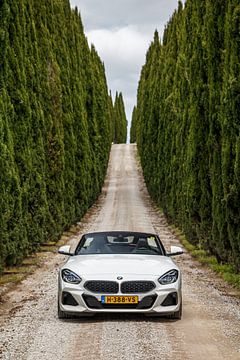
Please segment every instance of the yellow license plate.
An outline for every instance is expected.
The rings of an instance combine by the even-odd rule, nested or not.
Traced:
[[[101,303],[106,304],[134,304],[138,303],[138,296],[101,296]]]

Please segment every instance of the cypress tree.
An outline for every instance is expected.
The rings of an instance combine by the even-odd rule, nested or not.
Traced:
[[[16,264],[20,262],[26,253],[26,249],[28,244],[26,240],[26,230],[23,223],[22,210],[22,201],[20,179],[17,166],[16,167],[13,139],[8,120],[14,117],[14,111],[5,89],[2,89],[0,99],[0,182],[0,205],[1,209],[0,216],[0,269],[1,272],[5,263],[8,265]]]
[[[120,91],[119,95],[117,91],[115,98],[114,105],[114,142],[117,143],[126,143],[127,137],[127,121],[126,117],[124,104],[123,97],[121,92]]]
[[[219,261],[233,263],[239,270],[240,240],[239,222],[240,218],[239,207],[240,194],[239,177],[239,132],[240,128],[239,117],[239,30],[240,8],[237,0],[221,1],[206,0],[202,2],[195,0],[186,0],[184,8],[181,2],[166,26],[162,42],[157,41],[156,33],[147,53],[145,63],[142,69],[138,90],[137,106],[134,110],[134,118],[131,131],[136,133],[137,144],[145,178],[149,192],[164,210],[165,214],[183,230],[191,242],[207,249],[217,257]]]
[[[136,136],[137,120],[137,110],[136,106],[134,106],[132,114],[131,128],[130,131],[130,141],[131,143],[135,143],[136,141]]]
[[[240,93],[240,88],[239,84],[240,78],[240,61],[239,56],[240,52],[240,35],[239,31],[240,27],[240,6],[238,1],[234,0],[229,2],[226,10],[225,31],[225,54],[223,68],[223,83],[221,95],[221,104],[219,117],[221,125],[222,138],[221,141],[221,174],[223,194],[221,201],[222,208],[221,211],[224,215],[224,223],[220,224],[221,218],[217,219],[221,228],[223,233],[217,243],[216,253],[222,253],[223,260],[233,260],[240,270],[240,263],[239,254],[240,250],[239,233],[239,225],[240,215],[239,211],[240,189],[240,185],[238,176],[239,172],[239,143],[240,123],[239,119]],[[214,238],[215,242],[218,239]]]
[[[65,228],[78,221],[100,192],[106,171],[112,138],[113,118],[113,108],[108,92],[104,67],[94,48],[89,48],[78,9],[71,10],[69,0],[29,0],[15,1],[2,0],[0,4],[0,146],[1,187],[0,192],[1,201],[0,230],[0,272],[6,264],[16,264],[29,252],[36,249],[36,245],[51,240],[56,240]]]

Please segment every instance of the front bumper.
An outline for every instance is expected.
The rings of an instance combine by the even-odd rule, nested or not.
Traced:
[[[155,281],[156,287],[151,291],[143,293],[127,293],[129,294],[119,292],[114,294],[102,293],[94,293],[84,288],[82,284],[74,285],[63,282],[59,276],[59,294],[58,298],[60,310],[66,313],[71,314],[87,315],[97,313],[143,313],[165,315],[174,313],[179,311],[182,301],[181,286],[181,282],[180,278],[176,283],[164,286]],[[138,304],[101,304],[101,296],[138,296],[139,301]]]

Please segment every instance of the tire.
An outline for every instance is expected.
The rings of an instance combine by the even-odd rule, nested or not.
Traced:
[[[173,313],[168,316],[168,318],[178,320],[180,320],[182,316],[182,301],[181,303],[178,311]]]
[[[72,317],[72,316],[68,314],[61,310],[59,304],[59,300],[58,302],[58,318],[61,319],[71,319]]]

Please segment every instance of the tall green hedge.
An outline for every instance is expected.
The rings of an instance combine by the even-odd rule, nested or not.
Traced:
[[[132,114],[132,118],[130,132],[130,143],[135,143],[136,141],[136,134],[137,118],[137,111],[136,106],[134,106]]]
[[[133,114],[133,134],[135,133],[144,174],[150,194],[162,207],[167,216],[181,228],[192,243],[201,245],[216,255],[219,261],[233,263],[238,271],[240,267],[240,115],[240,5],[238,0],[203,0],[186,0],[184,7],[181,2],[166,27],[162,41],[159,41],[157,31],[146,55],[146,62],[142,69],[138,91],[137,106]]]
[[[57,239],[64,229],[79,219],[99,194],[105,176],[113,133],[113,106],[108,92],[103,64],[94,48],[89,49],[78,10],[72,10],[68,0],[1,0],[0,5],[0,272],[4,265],[19,263],[23,257],[43,242]]]
[[[123,99],[123,95],[120,91],[119,95],[117,91],[115,98],[113,109],[114,128],[113,137],[113,142],[116,143],[126,143],[127,137],[127,120],[126,116],[124,103]]]

